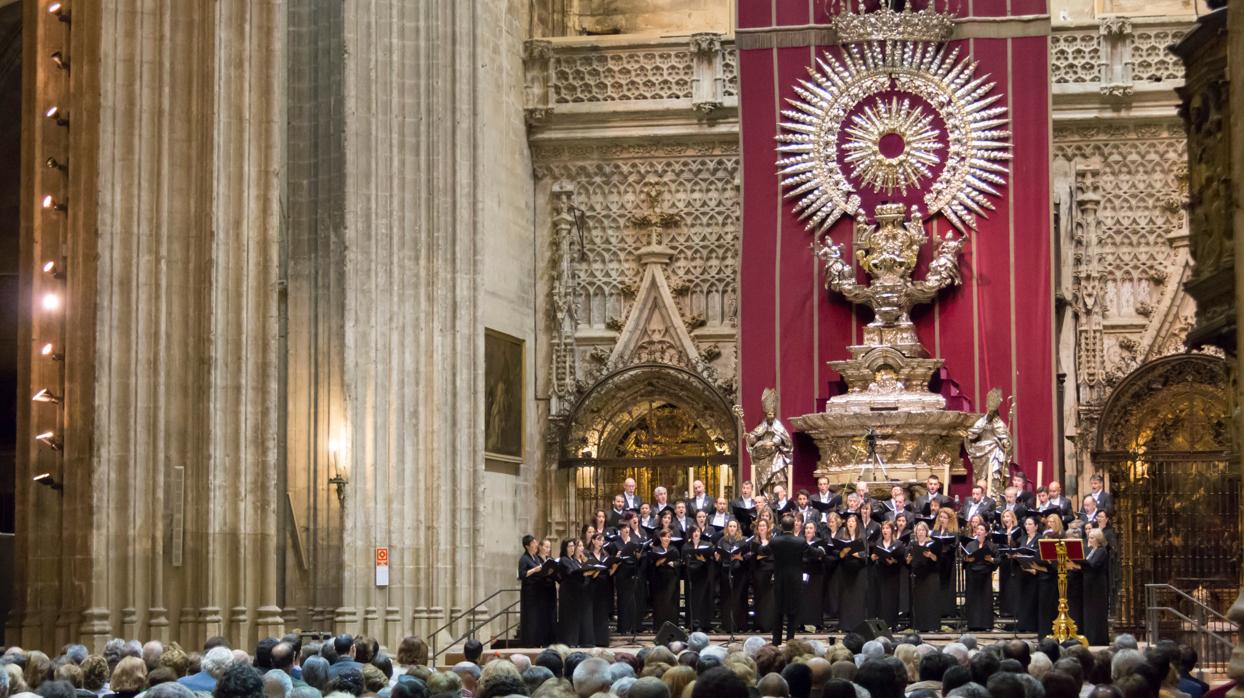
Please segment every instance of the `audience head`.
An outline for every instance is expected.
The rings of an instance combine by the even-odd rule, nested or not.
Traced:
[[[759,695],[765,698],[790,698],[790,694],[788,685],[781,675],[775,672],[771,672],[763,676],[757,683],[757,691]]]
[[[222,673],[213,692],[213,698],[260,698],[265,695],[263,682],[260,676],[252,666],[239,662],[229,663]],[[360,691],[354,695],[360,695]]]
[[[541,666],[531,666],[522,672],[522,679],[527,689],[529,695],[534,693],[536,689],[542,685],[547,681],[554,678],[553,674],[548,668]]]
[[[563,661],[561,655],[552,650],[545,650],[538,655],[534,663],[537,666],[548,668],[555,678],[560,678],[563,674]]]
[[[291,696],[293,689],[292,681],[289,675],[282,670],[273,668],[266,672],[262,677],[263,693],[266,698],[288,698]]]
[[[112,674],[109,684],[112,691],[119,694],[132,693],[137,693],[146,688],[147,669],[143,660],[137,657],[125,656],[119,660]]]
[[[599,692],[607,692],[612,683],[608,663],[600,658],[590,657],[578,662],[572,672],[572,683],[576,694],[581,698],[589,698],[593,694]]]
[[[806,663],[790,663],[781,671],[781,676],[786,682],[791,698],[810,698],[813,682],[812,670]]]
[[[942,692],[944,696],[954,689],[971,682],[971,676],[970,672],[967,668],[956,663],[948,668],[943,675],[942,684]]]
[[[1043,652],[1037,652],[1031,656],[1026,672],[1038,680],[1042,679],[1046,673],[1052,669],[1052,662],[1048,656]]]
[[[627,694],[628,698],[672,698],[668,687],[661,679],[654,677],[644,677],[639,679],[632,684]]]
[[[362,671],[356,668],[349,667],[339,671],[336,675],[329,680],[326,693],[341,692],[359,696],[366,692],[366,680]]]
[[[900,683],[893,668],[884,660],[868,658],[860,665],[856,673],[854,682],[866,689],[873,698],[903,698],[904,694],[905,682]]]

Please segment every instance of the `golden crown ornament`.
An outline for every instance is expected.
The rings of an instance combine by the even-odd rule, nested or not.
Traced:
[[[955,23],[953,14],[939,11],[931,4],[920,10],[912,10],[909,3],[901,10],[892,9],[888,4],[874,11],[865,11],[861,3],[856,2],[857,9],[852,11],[849,4],[831,22],[840,44],[892,40],[942,43],[949,40],[953,34]]]

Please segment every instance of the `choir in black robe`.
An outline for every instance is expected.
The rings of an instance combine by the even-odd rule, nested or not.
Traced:
[[[1017,617],[1017,600],[1019,589],[1018,584],[1020,571],[1009,555],[999,552],[999,608],[1001,616],[1010,617]],[[1019,546],[1022,529],[1017,527],[1007,532],[995,532],[994,537],[1003,538],[1001,545],[1009,548]]]
[[[965,545],[962,551],[965,577],[965,613],[968,630],[977,631],[992,630],[994,622],[992,580],[992,573],[996,566],[994,559],[994,547],[987,542],[982,546],[974,539]]]
[[[592,626],[591,643],[598,647],[608,647],[610,642],[610,620],[612,613],[613,589],[613,577],[611,573],[617,563],[607,550],[602,550],[599,556],[588,554],[588,564],[598,572],[589,582],[589,594],[592,604]],[[589,638],[581,638],[582,644],[589,644]]]
[[[938,544],[937,553],[939,557],[938,565],[941,612],[942,617],[954,617],[958,615],[955,593],[956,579],[956,556],[959,540],[958,535],[948,530],[941,532],[934,531],[931,536]]]
[[[555,617],[555,609],[547,608],[548,602],[545,587],[548,576],[544,573],[537,573],[533,576],[528,576],[528,572],[532,569],[541,567],[541,557],[525,553],[520,558],[518,565],[518,575],[521,583],[520,606],[520,640],[524,647],[542,647],[547,645],[553,637],[553,628],[549,617]]]
[[[1109,576],[1111,551],[1106,547],[1098,548],[1089,547],[1086,552],[1086,558],[1083,564],[1083,591],[1082,602],[1084,610],[1083,623],[1078,627],[1091,645],[1106,645],[1108,641],[1108,620],[1110,581]]]
[[[841,562],[837,551],[833,546],[833,542],[836,538],[836,532],[826,528],[825,548],[827,553],[824,560],[824,600],[823,605],[826,618],[825,625],[829,629],[838,625],[839,607],[841,588],[839,569]]]
[[[622,634],[632,634],[638,631],[639,618],[638,613],[640,554],[643,546],[633,538],[624,544],[620,538],[610,544],[613,561],[618,566],[613,576],[613,585],[616,597],[618,632]]]
[[[1057,586],[1057,563],[1053,561],[1041,562],[1037,576],[1037,631],[1041,636],[1048,635],[1052,632],[1053,621],[1057,618],[1059,597]]]
[[[753,594],[753,628],[759,632],[767,633],[772,629],[774,621],[773,575],[774,567],[768,544],[761,542],[759,538],[752,537],[749,542],[749,557],[748,561],[751,572],[751,583]]]
[[[898,625],[900,607],[900,589],[902,580],[908,576],[905,560],[906,550],[902,543],[894,541],[889,547],[879,541],[872,547],[872,554],[879,558],[873,562],[875,585],[874,593],[877,609],[877,617],[883,620],[892,628]]]
[[[867,559],[869,553],[867,543],[861,540],[864,546],[863,553],[849,552],[840,561],[838,571],[840,577],[839,622],[840,628],[845,632],[851,632],[866,619],[867,611],[869,577]],[[853,541],[840,541],[841,545],[848,546]],[[849,548],[843,547],[838,550],[839,555]]]
[[[939,561],[927,557],[925,553],[938,557],[939,545],[933,541],[929,541],[922,545],[913,538],[908,550],[911,560],[909,564],[912,577],[911,589],[912,619],[913,628],[920,632],[939,631],[943,600],[940,591]]]
[[[1017,632],[1037,632],[1039,623],[1039,573],[1034,573],[1039,560],[1029,557],[1016,559],[1014,553],[1012,555],[1015,572],[1014,582],[1016,590],[1014,608],[1017,621],[1016,628]],[[1034,537],[1021,540],[1021,547],[1036,550],[1038,538]]]
[[[660,628],[666,621],[678,625],[679,566],[680,556],[676,547],[663,549],[656,543],[646,555],[650,595],[654,630]]]
[[[568,556],[559,559],[558,619],[555,637],[557,642],[573,647],[591,645],[593,641],[593,606],[589,592],[589,579],[585,577],[582,563]]]
[[[699,545],[693,548],[690,540],[685,544],[682,553],[687,589],[686,589],[688,617],[686,627],[692,630],[707,630],[712,626],[713,608],[713,586],[714,568],[713,559],[714,546],[705,539],[701,539]]]
[[[745,627],[747,616],[747,605],[748,571],[742,558],[746,552],[743,539],[728,540],[723,537],[717,544],[717,585],[719,593],[719,611],[723,632],[733,633]]]
[[[1068,613],[1079,629],[1083,627],[1084,608],[1083,601],[1083,574],[1082,569],[1078,569],[1071,566],[1082,564],[1077,562],[1069,562],[1067,573],[1067,587]]]
[[[823,542],[814,539],[808,546],[803,555],[802,573],[807,578],[803,583],[796,623],[798,627],[813,626],[819,632],[823,625],[823,601],[825,590],[824,560],[827,554]]]

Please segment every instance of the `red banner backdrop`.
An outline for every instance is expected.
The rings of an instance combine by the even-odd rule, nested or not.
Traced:
[[[988,73],[1008,108],[1012,138],[1011,174],[994,211],[981,218],[962,256],[963,285],[944,291],[933,304],[917,308],[913,314],[920,339],[934,356],[945,359],[943,394],[953,393],[956,384],[964,399],[947,402],[962,409],[983,408],[985,394],[995,385],[1016,403],[1016,460],[1032,479],[1039,459],[1048,480],[1056,451],[1055,351],[1053,342],[1052,245],[1049,172],[1051,123],[1048,65],[1048,25],[1045,0],[962,0],[960,32],[971,37],[953,42],[978,62],[977,75]],[[760,417],[759,395],[766,386],[778,387],[781,415],[787,418],[821,409],[825,399],[839,392],[838,377],[824,362],[848,357],[847,345],[859,341],[871,314],[827,293],[819,263],[810,247],[813,237],[791,211],[791,201],[783,199],[776,167],[780,114],[814,57],[823,51],[832,5],[826,0],[738,0],[738,34],[743,195],[740,282],[740,391],[749,422]],[[811,486],[818,452],[810,440],[796,434],[795,486]],[[834,241],[845,244],[844,258],[850,258],[851,220],[845,217],[830,229]],[[940,214],[927,222],[933,241],[951,228]],[[965,492],[965,482],[955,482],[951,492]],[[929,257],[932,240],[922,253],[922,266]]]

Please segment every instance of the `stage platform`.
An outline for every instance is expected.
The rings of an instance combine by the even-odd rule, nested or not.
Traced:
[[[614,637],[608,649],[614,652],[634,652],[654,644],[655,636],[650,633],[633,636]],[[977,639],[978,645],[984,646],[1000,641],[1015,639],[1034,641],[1038,638],[1035,633],[1017,633],[1006,631],[971,632]],[[498,648],[486,647],[485,655],[491,657],[495,656],[506,657],[517,654],[524,654],[533,659],[545,648]],[[957,641],[963,633],[956,632],[920,633],[921,641],[937,646],[941,646]],[[798,633],[795,638],[806,640],[817,640],[833,645],[839,644],[845,633],[834,632],[826,634]],[[461,660],[463,656],[459,650],[447,652],[445,658],[441,663],[448,667]],[[725,634],[709,634],[711,644],[729,644],[732,636]],[[733,641],[741,647],[744,640],[754,634],[736,634]],[[598,649],[594,647],[574,648],[589,652]],[[902,636],[903,632],[897,632],[892,635],[896,640]],[[769,639],[770,635],[755,635]]]

